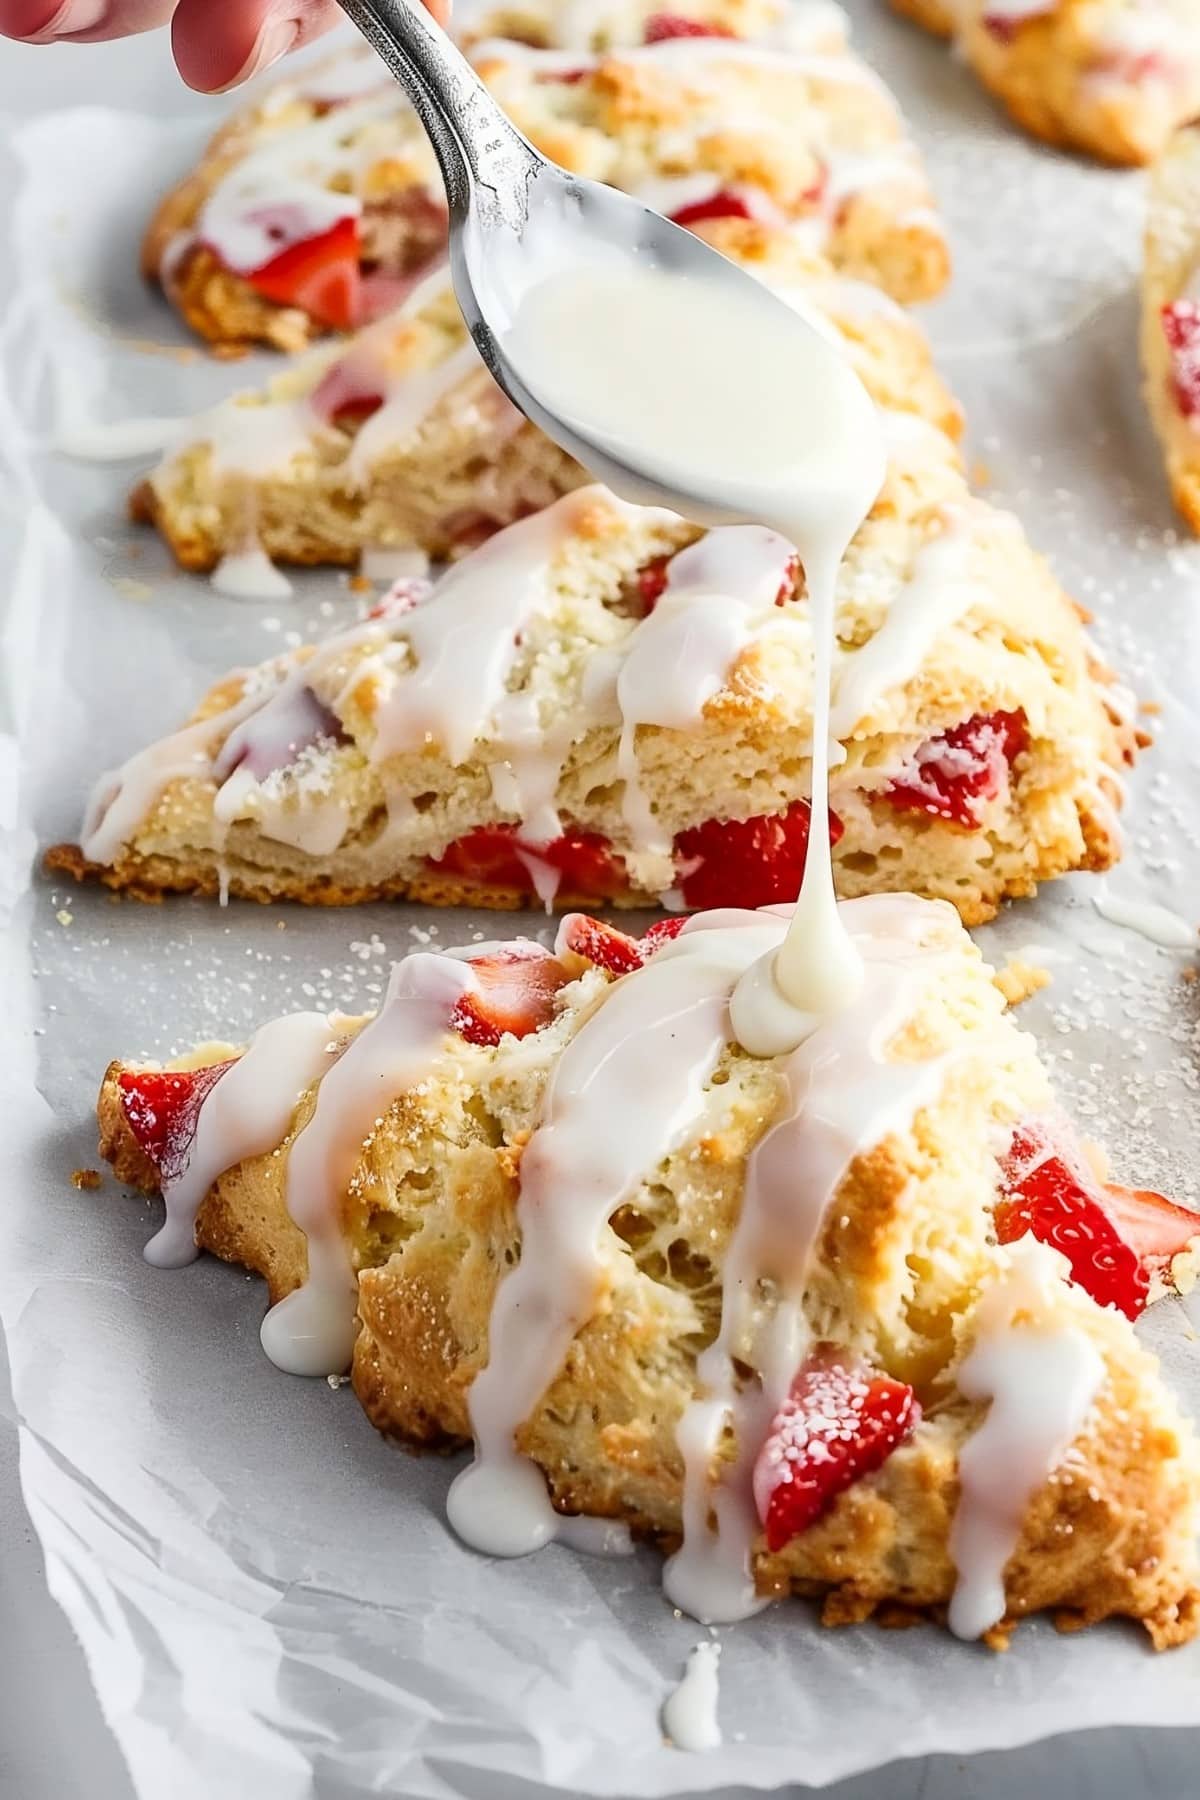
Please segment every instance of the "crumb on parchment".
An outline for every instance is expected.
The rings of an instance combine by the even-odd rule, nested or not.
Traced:
[[[1052,978],[1048,970],[1026,961],[1015,955],[1010,955],[1003,966],[995,973],[995,983],[1009,1005],[1015,1007],[1051,983]]]
[[[83,1191],[95,1191],[103,1185],[103,1177],[101,1172],[95,1169],[87,1168],[77,1168],[72,1172],[71,1179],[73,1186],[77,1189]]]

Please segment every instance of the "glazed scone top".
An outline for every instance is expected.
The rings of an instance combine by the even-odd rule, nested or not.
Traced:
[[[453,569],[432,591],[405,582],[362,624],[219,685],[186,731],[143,752],[97,788],[82,845],[91,862],[112,862],[150,821],[186,832],[211,816],[220,830],[247,818],[266,834],[315,854],[330,853],[383,802],[422,854],[441,855],[443,843],[423,844],[411,797],[469,781],[540,842],[557,835],[559,807],[586,829],[589,786],[620,778],[622,831],[635,854],[656,861],[652,891],[671,886],[670,837],[682,791],[645,788],[642,758],[647,732],[683,746],[699,729],[756,720],[776,734],[809,730],[812,673],[807,608],[791,546],[757,527],[729,527],[703,535],[669,513],[626,506],[602,489],[588,488],[502,533]],[[833,786],[850,784],[884,792],[924,740],[981,712],[1021,713],[1033,739],[1066,733],[1096,779],[1121,761],[1121,734],[1091,682],[1088,645],[1069,606],[1025,546],[1015,522],[968,494],[951,443],[917,418],[891,416],[892,466],[880,502],[852,545],[839,577],[833,733],[847,748]],[[616,767],[603,776],[597,758],[615,753]],[[1027,575],[1011,580],[1016,555]]]

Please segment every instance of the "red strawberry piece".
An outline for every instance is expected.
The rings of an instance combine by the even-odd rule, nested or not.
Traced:
[[[710,820],[677,836],[673,845],[684,904],[693,909],[732,906],[750,908],[796,899],[802,880],[809,838],[810,810],[807,800],[798,800],[781,813],[740,820]],[[840,821],[830,814],[830,841],[836,843],[843,833]]]
[[[234,728],[212,762],[215,775],[223,781],[242,765],[256,781],[261,781],[276,770],[293,765],[303,751],[320,742],[342,744],[348,741],[339,719],[307,686],[297,689],[281,688],[256,712]]]
[[[202,1104],[223,1074],[238,1060],[232,1059],[191,1071],[123,1071],[118,1078],[122,1108],[138,1145],[153,1164],[163,1185],[177,1179],[186,1168]]]
[[[803,1365],[794,1380],[789,1395],[774,1420],[753,1471],[753,1492],[770,1552],[778,1551],[820,1519],[843,1491],[878,1468],[917,1424],[922,1412],[911,1386],[861,1366],[846,1364],[833,1353],[818,1353]]]
[[[933,738],[919,748],[908,767],[885,792],[893,806],[924,812],[967,829],[979,828],[986,805],[1006,789],[1014,762],[1027,746],[1028,734],[1023,713],[999,711],[975,716]]]
[[[1182,415],[1189,418],[1200,412],[1200,308],[1194,300],[1181,299],[1163,306],[1161,313],[1162,328],[1170,353],[1171,381],[1177,406]]]
[[[639,570],[637,576],[637,590],[646,614],[650,614],[668,586],[671,556],[664,554],[654,558]]]
[[[555,947],[558,952],[569,950],[618,977],[641,967],[643,963],[643,951],[638,941],[610,924],[582,913],[572,913],[565,916],[559,928]]]
[[[378,374],[356,366],[353,356],[340,359],[332,364],[311,394],[309,401],[310,408],[317,418],[327,425],[339,424],[356,427],[380,408],[384,401]]]
[[[456,1002],[451,1019],[452,1027],[474,1045],[495,1046],[506,1033],[522,1039],[546,1025],[554,1015],[554,996],[569,978],[568,972],[550,953],[531,943],[469,960],[476,985]]]
[[[606,838],[596,833],[570,831],[542,846],[522,843],[513,825],[491,825],[478,828],[451,843],[440,858],[430,860],[431,868],[491,886],[514,888],[526,893],[534,893],[532,874],[521,853],[545,864],[558,874],[561,886],[569,893],[608,898],[622,894],[628,889],[625,875]]]
[[[784,575],[774,603],[777,606],[783,606],[794,597],[801,570],[801,563],[798,553],[793,552],[787,562]]]
[[[641,938],[641,947],[644,958],[653,954],[665,944],[673,940],[681,933],[688,919],[681,914],[656,922],[648,928]]]
[[[646,45],[682,38],[733,38],[736,34],[724,26],[670,13],[659,13],[651,16],[646,22],[644,40]]]
[[[686,204],[668,216],[672,222],[683,227],[690,227],[700,223],[723,218],[751,219],[753,215],[749,204],[740,196],[726,190],[720,190],[705,199]]]
[[[357,321],[360,295],[360,239],[357,219],[350,217],[339,220],[324,233],[291,243],[275,257],[245,277],[258,292],[279,304],[297,307],[321,323],[335,329],[349,329]]]
[[[1113,1305],[1131,1319],[1138,1318],[1148,1302],[1152,1277],[1168,1278],[1170,1263],[1200,1231],[1200,1217],[1155,1193],[1105,1185],[1099,1180],[1064,1130],[1034,1122],[1018,1129],[1002,1165],[1002,1193],[994,1211],[997,1241],[1009,1244],[1027,1233],[1059,1251],[1069,1262],[1072,1279],[1102,1305]]]

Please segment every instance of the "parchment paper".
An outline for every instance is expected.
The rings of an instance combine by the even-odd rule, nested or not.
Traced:
[[[1062,1640],[1044,1623],[1024,1627],[1006,1657],[956,1643],[934,1630],[820,1632],[798,1602],[722,1633],[721,1751],[691,1758],[662,1746],[656,1714],[701,1629],[664,1605],[654,1555],[598,1562],[555,1548],[519,1565],[488,1562],[461,1548],[443,1522],[450,1463],[409,1458],[376,1438],[348,1391],[279,1375],[259,1351],[260,1285],[212,1261],[169,1275],[142,1264],[151,1215],[115,1188],[76,1192],[70,1171],[95,1165],[93,1095],[110,1055],[164,1054],[206,1035],[237,1037],[289,1006],[365,1007],[380,995],[389,960],[421,942],[458,942],[496,922],[387,905],[335,913],[180,902],[155,910],[26,878],[33,846],[74,834],[92,776],[181,716],[208,677],[349,617],[357,604],[337,575],[304,577],[291,603],[238,604],[175,572],[156,538],[125,523],[122,499],[137,469],[70,464],[46,452],[56,425],[188,410],[262,374],[267,358],[226,366],[203,359],[136,273],[135,242],[153,197],[196,153],[197,130],[95,108],[40,118],[14,141],[20,167],[0,350],[6,587],[0,790],[6,998],[2,1019],[6,1225],[0,1301],[22,1434],[22,1481],[55,1592],[81,1641],[103,1709],[143,1796],[344,1796],[656,1795],[830,1780],[904,1756],[1005,1746],[1090,1724],[1194,1722],[1200,1647],[1154,1658],[1133,1629],[1109,1628]],[[1134,290],[1142,179],[1071,164],[1011,133],[944,52],[863,4],[856,34],[900,92],[929,157],[958,258],[953,294],[927,313],[943,365],[966,403],[982,480],[1019,511],[1072,590],[1098,614],[1098,635],[1140,694],[1163,710],[1130,798],[1127,859],[1111,888],[1198,916],[1194,707],[1200,666],[1200,550],[1178,540],[1137,391]],[[1105,1137],[1121,1175],[1196,1200],[1197,1000],[1187,959],[1106,925],[1093,910],[1094,879],[1070,878],[981,934],[991,955],[1038,946],[1055,982],[1025,1013],[1083,1122]],[[1185,1308],[1168,1304],[1148,1325],[1177,1381],[1200,1402]]]

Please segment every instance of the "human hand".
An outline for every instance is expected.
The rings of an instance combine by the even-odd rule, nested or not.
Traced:
[[[218,92],[251,78],[289,52],[321,35],[344,17],[335,0],[0,0],[0,34],[28,43],[97,42],[135,34],[169,23],[175,60],[186,84],[202,92]],[[449,0],[426,0],[429,9],[442,24],[449,14]]]

